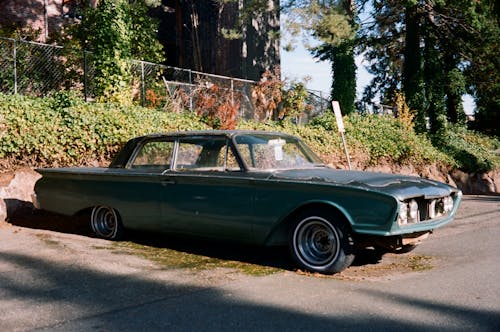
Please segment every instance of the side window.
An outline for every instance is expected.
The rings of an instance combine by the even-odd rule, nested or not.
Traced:
[[[226,139],[222,137],[220,138],[199,138],[181,139],[179,143],[176,162],[176,170],[217,171],[223,171],[227,170],[234,171],[240,170],[240,168],[235,157],[231,150],[229,150],[226,155],[227,148]]]
[[[217,164],[220,167],[224,168],[229,171],[240,171],[241,169],[233,152],[229,147],[230,146],[224,146],[224,147],[220,149]]]
[[[170,141],[151,141],[145,143],[137,154],[131,166],[132,168],[136,169],[140,168],[149,169],[155,169],[163,171],[163,170],[171,168],[170,167],[172,157],[172,153],[174,148],[174,142]]]
[[[197,167],[197,160],[199,159],[202,149],[203,151],[203,146],[195,143],[196,142],[185,142],[181,141],[178,148],[176,164],[176,170],[183,170],[195,168]]]

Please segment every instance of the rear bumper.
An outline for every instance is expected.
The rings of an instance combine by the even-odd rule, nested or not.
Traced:
[[[33,204],[36,209],[41,209],[41,207],[37,196],[36,193],[32,193],[31,196],[31,200]]]

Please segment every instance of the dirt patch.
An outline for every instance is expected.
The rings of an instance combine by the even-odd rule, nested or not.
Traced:
[[[428,270],[433,268],[433,257],[414,254],[391,254],[389,253],[384,255],[382,259],[379,263],[359,266],[351,266],[350,268],[335,276],[336,279],[361,281],[366,280],[372,281],[377,280],[392,280],[401,278],[405,274],[413,272],[418,272]]]
[[[402,278],[409,274],[428,270],[433,268],[435,264],[435,257],[409,253],[405,254],[396,254],[388,253],[382,256],[375,253],[371,249],[366,249],[361,252],[350,267],[340,273],[332,275],[325,275],[299,270],[295,271],[299,274],[312,277],[351,281],[388,281]]]

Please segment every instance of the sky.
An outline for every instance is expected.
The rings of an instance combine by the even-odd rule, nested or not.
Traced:
[[[310,78],[306,85],[308,89],[322,91],[324,95],[329,96],[331,87],[332,79],[331,65],[329,62],[323,61],[318,62],[302,45],[296,45],[294,51],[290,52],[281,49],[281,64],[282,78],[289,80],[301,80],[306,77]],[[362,58],[358,56],[356,63],[358,65],[357,76],[357,96],[359,99],[362,95],[363,88],[368,84],[371,78],[369,73],[361,66]]]
[[[291,80],[301,80],[305,77],[310,77],[310,81],[305,85],[308,89],[313,90],[322,91],[324,96],[328,99],[331,87],[331,63],[324,61],[319,62],[301,45],[297,45],[291,53],[281,49],[281,65],[282,79]],[[364,67],[365,66],[362,56],[356,57],[357,71],[357,98],[361,99],[364,87],[370,83],[371,76]],[[466,95],[463,99],[465,112],[469,114],[473,113],[474,108],[474,104],[471,96]]]

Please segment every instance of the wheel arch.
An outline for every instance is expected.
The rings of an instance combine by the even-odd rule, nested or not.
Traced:
[[[82,208],[72,215],[79,217],[82,216],[90,216],[95,205],[94,206],[90,206],[83,208]]]
[[[100,206],[106,206],[114,210],[118,217],[123,221],[123,219],[122,215],[120,211],[116,206],[108,204],[95,203],[84,208],[80,208],[77,212],[72,215],[77,216],[86,216],[86,215],[90,216],[94,208]]]
[[[288,235],[291,224],[295,218],[306,211],[313,210],[328,210],[334,215],[340,217],[339,220],[352,231],[353,220],[349,213],[341,206],[331,201],[310,201],[302,204],[291,211],[279,221],[275,227],[271,231],[264,242],[266,246],[282,245],[288,243]]]

